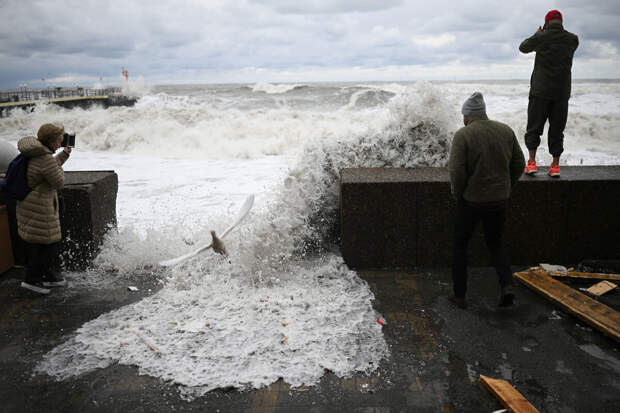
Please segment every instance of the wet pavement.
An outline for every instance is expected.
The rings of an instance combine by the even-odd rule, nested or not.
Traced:
[[[620,345],[557,307],[542,296],[516,283],[516,305],[508,309],[498,309],[499,290],[494,270],[487,268],[471,269],[467,311],[453,307],[445,297],[451,286],[449,269],[428,269],[416,271],[364,271],[359,273],[369,284],[376,297],[373,305],[385,318],[384,332],[392,353],[373,374],[340,378],[327,371],[317,386],[293,388],[281,381],[255,391],[216,390],[190,402],[182,400],[175,385],[147,376],[140,376],[135,367],[116,365],[61,382],[44,375],[32,376],[33,368],[45,353],[63,342],[84,323],[102,314],[130,303],[156,291],[162,286],[154,278],[137,276],[123,282],[42,297],[20,288],[24,270],[14,270],[0,277],[0,411],[5,412],[169,412],[173,411],[228,412],[361,412],[492,412],[502,407],[477,381],[480,374],[507,380],[542,412],[612,412],[620,406]],[[620,291],[614,291],[600,298],[602,302],[620,311]],[[138,286],[138,292],[128,291],[127,285]],[[576,288],[594,284],[570,284]]]

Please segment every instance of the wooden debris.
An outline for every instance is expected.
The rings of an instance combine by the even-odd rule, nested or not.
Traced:
[[[494,379],[480,374],[480,381],[500,402],[508,410],[515,413],[534,413],[539,411],[527,401],[521,393],[520,393],[505,380]]]
[[[130,330],[132,331],[140,338],[142,342],[148,346],[151,350],[158,354],[161,354],[160,350],[156,347],[150,342],[141,334],[138,331],[134,330]]]
[[[610,280],[615,281],[620,281],[620,275],[616,274],[591,273],[569,271],[568,273],[549,272],[549,275],[556,277],[578,278],[585,279]]]
[[[587,289],[586,291],[594,295],[599,296],[604,294],[618,287],[617,286],[617,285],[608,281],[602,281]]]
[[[540,293],[583,321],[598,329],[616,341],[620,343],[620,313],[609,307],[604,305],[580,292],[573,289],[547,275],[544,271],[534,271],[515,272],[514,276],[521,282],[531,289]]]

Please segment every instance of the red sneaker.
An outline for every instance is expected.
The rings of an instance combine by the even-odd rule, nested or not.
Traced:
[[[555,165],[557,166],[550,166],[548,171],[548,175],[552,177],[559,177],[560,175],[560,169],[559,165]]]
[[[529,159],[525,168],[524,173],[528,175],[533,175],[538,172],[537,167],[537,166],[535,161],[529,161]]]

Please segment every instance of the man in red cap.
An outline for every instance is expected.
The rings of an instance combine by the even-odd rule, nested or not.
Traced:
[[[525,142],[529,152],[529,159],[525,168],[525,174],[533,175],[537,172],[536,153],[545,123],[549,120],[548,143],[549,151],[553,158],[547,174],[553,177],[560,177],[559,159],[563,151],[563,141],[568,111],[568,102],[571,91],[571,72],[573,56],[579,44],[578,36],[563,29],[563,15],[557,10],[551,10],[546,14],[544,27],[539,27],[536,33],[521,43],[519,50],[524,53],[536,52],[534,67],[531,78],[528,109],[528,118],[525,136]]]

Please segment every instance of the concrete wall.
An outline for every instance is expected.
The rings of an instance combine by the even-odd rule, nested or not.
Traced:
[[[450,266],[455,207],[455,202],[451,196],[448,172],[446,168],[418,168],[414,169],[384,168],[370,169],[345,169],[341,171],[341,252],[348,265],[358,269],[436,266]],[[512,264],[537,264],[543,262],[559,264],[575,264],[584,259],[620,259],[620,166],[580,166],[576,167],[562,167],[562,176],[558,179],[548,177],[543,169],[535,178],[523,176],[513,192],[506,222],[506,242]],[[470,264],[475,265],[490,265],[480,226],[470,244]]]
[[[86,268],[96,255],[106,232],[112,228],[116,228],[116,199],[118,188],[118,175],[113,171],[66,171],[65,176],[65,186],[59,191],[60,213],[60,219],[63,237],[60,249],[63,266],[68,269],[76,270]],[[0,199],[0,204],[4,203],[8,206],[10,232],[15,264],[24,265],[27,259],[25,245],[18,235],[15,214],[15,201]]]

